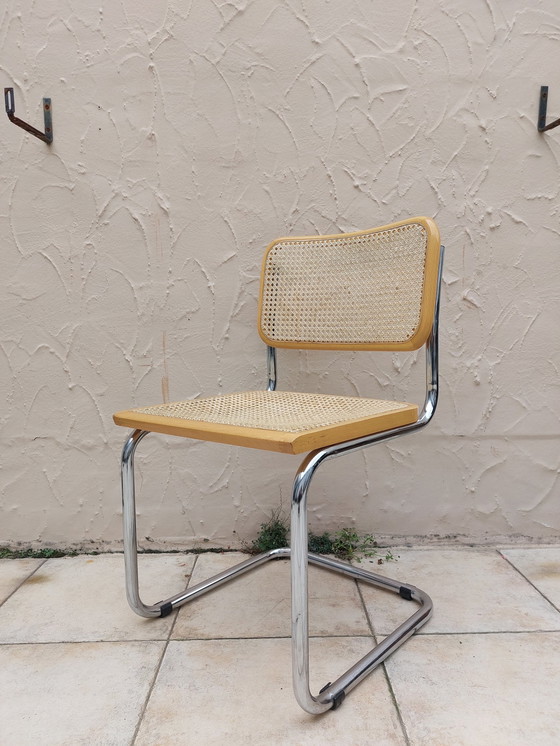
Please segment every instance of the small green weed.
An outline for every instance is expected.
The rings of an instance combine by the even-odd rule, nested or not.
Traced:
[[[371,533],[366,533],[362,534],[351,528],[344,527],[334,533],[332,540],[332,547],[330,552],[341,559],[348,561],[356,561],[361,562],[362,558],[372,558],[376,557],[379,564],[397,559],[389,549],[380,549],[377,542]]]
[[[319,535],[309,532],[308,539],[308,548],[310,552],[321,554],[334,554],[333,543],[333,539],[328,532],[324,532],[323,534]]]
[[[256,538],[252,543],[244,545],[244,550],[251,554],[256,554],[288,546],[288,528],[286,523],[281,517],[280,510],[274,511],[270,519],[261,525],[260,530]]]
[[[373,534],[368,533],[362,534],[351,528],[345,527],[331,534],[327,531],[319,535],[312,532],[309,533],[309,551],[319,554],[332,554],[341,559],[348,561],[361,561],[362,557],[370,558],[378,557],[378,564],[396,559],[390,550],[386,549],[382,555]],[[261,525],[259,533],[252,543],[244,545],[244,550],[252,554],[256,554],[267,551],[288,546],[288,526],[278,510],[272,514],[270,519]]]
[[[355,559],[359,559],[356,555],[361,555],[370,558],[376,555],[378,546],[372,534],[360,534],[354,529],[344,527],[335,533],[333,541],[333,552],[336,556],[349,561]]]

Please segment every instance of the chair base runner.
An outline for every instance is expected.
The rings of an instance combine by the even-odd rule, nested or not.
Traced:
[[[308,558],[309,563],[382,589],[391,591],[399,595],[405,600],[415,601],[420,606],[410,617],[335,681],[324,686],[313,700],[317,703],[317,707],[312,710],[315,713],[339,707],[347,694],[363,679],[430,619],[434,605],[426,593],[415,587],[374,573],[327,556],[309,553]],[[290,558],[291,551],[288,547],[269,551],[250,558],[174,596],[150,606],[144,605],[140,600],[136,589],[129,588],[129,603],[135,612],[144,617],[165,617],[177,608],[247,572],[270,560]],[[311,710],[300,702],[304,709]]]

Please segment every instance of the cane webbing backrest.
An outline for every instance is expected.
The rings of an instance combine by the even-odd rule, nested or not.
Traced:
[[[325,236],[278,239],[267,248],[263,264],[259,313],[259,333],[265,342],[274,347],[383,350],[413,350],[423,345],[430,334],[434,313],[440,246],[438,228],[430,218],[414,218],[368,231]]]

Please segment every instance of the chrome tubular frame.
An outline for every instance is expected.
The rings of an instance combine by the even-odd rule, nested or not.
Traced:
[[[277,379],[277,370],[276,353],[276,349],[272,347],[267,345],[267,366],[268,380],[267,391],[274,391],[276,387]]]
[[[253,557],[165,600],[152,605],[143,604],[139,594],[134,470],[134,455],[136,448],[147,432],[139,429],[131,433],[124,445],[121,462],[125,567],[127,599],[132,609],[143,617],[159,617],[167,615],[180,606],[272,559],[291,559],[292,631],[292,670],[294,693],[299,704],[307,713],[318,714],[339,706],[350,691],[424,624],[430,619],[433,607],[430,597],[418,588],[365,570],[335,559],[308,552],[307,495],[314,473],[323,462],[411,432],[427,425],[435,412],[438,396],[438,338],[439,304],[443,255],[441,247],[438,284],[433,327],[426,348],[426,395],[423,408],[416,422],[402,427],[315,450],[307,455],[297,471],[293,486],[291,516],[291,547],[272,550]],[[336,680],[325,685],[315,697],[310,693],[309,678],[308,567],[308,563],[398,594],[404,599],[419,604],[419,608],[404,622]],[[276,360],[275,349],[268,347],[268,390],[273,391],[276,385]]]

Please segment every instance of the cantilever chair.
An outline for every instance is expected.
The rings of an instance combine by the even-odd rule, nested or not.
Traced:
[[[436,224],[429,218],[418,217],[370,230],[317,237],[282,238],[269,245],[263,261],[259,309],[259,334],[268,346],[268,390],[245,392],[139,408],[117,413],[114,417],[116,424],[134,429],[124,444],[121,466],[127,599],[135,612],[146,617],[160,617],[270,559],[291,558],[293,686],[296,698],[303,709],[314,715],[339,706],[348,692],[430,618],[433,605],[428,595],[414,586],[393,580],[340,561],[308,552],[307,491],[315,471],[325,461],[422,428],[432,419],[437,401],[437,340],[439,293],[443,252]],[[265,552],[172,597],[148,606],[139,597],[134,476],[134,452],[148,431],[292,454],[307,453],[294,478],[291,511],[291,547]],[[309,687],[308,562],[397,594],[419,605],[405,622],[340,677],[313,695]],[[276,390],[276,348],[385,351],[414,350],[426,345],[426,391],[422,410],[412,403]]]

